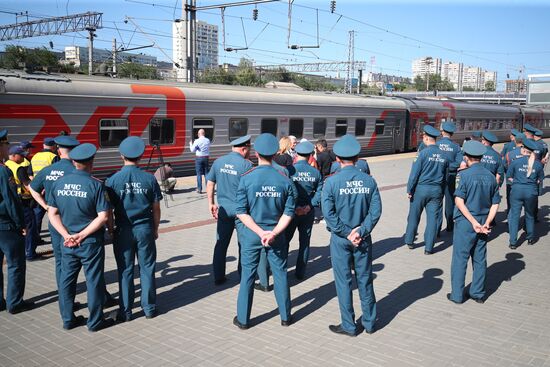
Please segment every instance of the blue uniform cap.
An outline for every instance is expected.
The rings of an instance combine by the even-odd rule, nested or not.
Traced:
[[[27,149],[32,148],[35,146],[29,141],[21,141],[19,145],[22,149]]]
[[[498,138],[491,132],[487,130],[484,130],[482,134],[483,139],[493,144],[496,143],[498,143]]]
[[[76,139],[74,137],[61,135],[53,139],[55,144],[56,144],[61,147],[66,148],[73,148],[79,145],[81,143]]]
[[[46,146],[50,146],[50,147],[55,145],[56,143],[55,144],[55,139],[51,137],[48,137],[44,139],[43,144]]]
[[[119,150],[122,155],[127,158],[132,159],[138,158],[142,156],[144,152],[145,148],[145,144],[142,139],[136,136],[129,136],[122,141],[119,147]]]
[[[481,138],[482,135],[480,131],[474,131],[473,133],[472,131],[472,136],[476,138]]]
[[[442,122],[441,129],[444,131],[451,134],[455,132],[456,131],[456,127],[455,123],[451,122],[444,122],[443,124]]]
[[[526,137],[523,133],[519,133],[516,135],[515,136],[516,141],[519,140],[521,140],[523,142],[526,138]]]
[[[423,132],[429,136],[436,138],[440,136],[440,132],[432,126],[430,125],[424,125],[423,130]]]
[[[527,123],[523,125],[524,130],[525,130],[532,133],[535,133],[537,129],[533,126],[530,124]]]
[[[523,142],[523,147],[531,151],[534,151],[538,149],[538,145],[537,144],[534,140],[530,139],[525,139]]]
[[[481,157],[484,155],[487,150],[486,146],[479,142],[478,141],[470,140],[471,141],[466,141],[463,145],[463,150],[466,155],[474,157]]]
[[[13,155],[17,154],[20,155],[25,156],[28,154],[24,149],[17,145],[13,146],[12,145],[9,149],[9,155]]]
[[[97,149],[94,144],[89,143],[85,143],[76,147],[69,153],[69,157],[73,160],[75,161],[79,161],[83,162],[91,160],[94,156],[97,151]]]
[[[304,155],[312,154],[313,153],[315,148],[313,144],[312,143],[308,141],[304,141],[304,142],[299,143],[295,148],[296,153]]]
[[[516,129],[514,128],[512,129],[511,130],[511,135],[513,135],[515,137],[519,134],[521,133]]]
[[[255,140],[254,144],[254,148],[260,155],[265,156],[272,156],[276,154],[279,149],[279,145],[277,140],[275,136],[271,134],[267,133],[263,133],[258,136]]]
[[[543,132],[539,129],[536,129],[535,136],[541,137],[543,136]]]
[[[240,137],[230,142],[230,145],[235,147],[240,146],[242,146],[250,142],[251,138],[251,135],[247,135]]]
[[[8,134],[8,130],[7,129],[3,129],[1,130],[0,131],[0,141],[7,141]]]
[[[361,147],[355,136],[348,134],[345,135],[336,142],[333,148],[333,152],[339,157],[344,158],[350,158],[358,156],[361,150]]]

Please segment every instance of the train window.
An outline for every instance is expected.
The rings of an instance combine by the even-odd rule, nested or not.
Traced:
[[[128,120],[124,119],[101,119],[99,124],[100,142],[100,147],[118,147],[122,141],[128,136]]]
[[[205,137],[207,137],[212,142],[214,139],[214,120],[209,118],[195,118],[197,119],[193,119],[192,134],[192,138],[193,140],[197,138],[198,130],[203,129],[204,129],[205,133]]]
[[[269,133],[275,136],[277,136],[277,131],[278,123],[277,119],[262,119],[261,122],[261,133]]]
[[[302,119],[290,119],[289,122],[289,135],[291,135],[295,137],[299,140],[303,137],[304,124],[304,120]]]
[[[364,136],[366,131],[366,119],[356,119],[355,124],[355,135],[358,136]]]
[[[167,144],[172,144],[174,141],[175,129],[175,125],[174,120],[165,118],[160,118],[156,117],[151,119],[149,125],[149,141],[151,145],[160,144],[160,145]]]
[[[457,123],[457,131],[461,131],[465,129],[465,119],[460,119],[459,123]]]
[[[347,119],[336,119],[335,131],[335,135],[336,137],[340,137],[346,134],[347,132]]]
[[[326,133],[327,123],[327,119],[323,118],[314,118],[313,121],[313,137],[316,138],[322,138],[324,137]]]
[[[382,135],[384,134],[384,130],[385,122],[383,119],[377,119],[375,123],[375,134],[378,135]]]
[[[229,141],[231,141],[237,138],[247,135],[248,131],[248,119],[244,118],[230,118],[229,121],[229,128],[228,135]]]

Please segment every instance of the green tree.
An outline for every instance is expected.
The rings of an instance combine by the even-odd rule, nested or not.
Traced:
[[[36,48],[32,49],[11,45],[6,46],[4,55],[0,61],[0,66],[9,69],[21,69],[26,68],[32,70],[48,70],[57,68],[59,64],[57,56],[52,52],[44,48]]]
[[[495,86],[495,82],[493,81],[488,81],[486,82],[485,83],[485,90],[488,91],[494,91],[496,90]]]
[[[236,75],[236,82],[238,85],[249,86],[255,86],[259,85],[259,78],[254,67],[251,61],[245,58],[241,58]]]
[[[429,74],[429,86],[428,90],[431,91],[437,90],[442,91],[453,91],[454,88],[451,82],[447,79],[442,79],[440,74]],[[426,79],[419,75],[418,74],[414,81],[414,86],[417,91],[426,91]]]
[[[475,88],[466,86],[467,87],[463,87],[462,90],[465,91],[476,91],[476,90]]]
[[[122,78],[143,79],[160,79],[157,71],[155,67],[151,66],[134,63],[124,63],[117,65],[117,75]]]
[[[198,81],[201,83],[222,84],[231,85],[236,83],[236,79],[234,74],[228,72],[222,68],[213,68],[211,69],[206,69],[203,73],[198,76]]]

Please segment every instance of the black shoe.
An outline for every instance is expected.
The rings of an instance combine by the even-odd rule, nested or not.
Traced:
[[[406,244],[407,247],[412,250],[413,248],[414,250],[414,244]]]
[[[263,286],[259,283],[255,283],[254,285],[254,289],[259,290],[265,292],[269,292],[274,288],[271,286],[266,286],[268,287]]]
[[[112,297],[111,297],[107,299],[104,304],[104,308],[108,308],[113,307],[119,305],[119,304],[118,300]]]
[[[115,317],[115,321],[118,323],[124,323],[130,321],[131,321],[132,317],[119,312],[117,312]]]
[[[484,302],[485,302],[483,298],[475,298],[470,296],[470,298],[474,301],[479,304],[484,304]]]
[[[8,309],[8,312],[11,314],[16,314],[33,309],[35,304],[31,301],[22,301],[22,302],[13,308],[12,309]]]
[[[152,319],[156,317],[157,315],[158,317],[158,312],[159,311],[155,310],[150,313],[151,314],[146,314],[146,319]]]
[[[426,255],[432,255],[433,253],[433,251],[431,251],[425,250],[424,253]]]
[[[291,325],[293,321],[293,319],[291,315],[288,319],[289,320],[281,320],[281,326],[287,327]]]
[[[247,330],[249,327],[248,325],[240,323],[236,315],[233,320],[233,324],[239,328],[239,329],[243,330]]]
[[[32,257],[26,259],[27,261],[32,262],[46,260],[47,258],[40,254],[37,254]]]
[[[376,329],[374,326],[373,328],[369,330],[370,329],[365,328],[365,332],[368,334],[372,334],[375,333]]]
[[[446,295],[448,300],[456,304],[462,304],[463,302],[464,301],[458,302],[460,301],[456,301],[452,299],[451,300],[451,295],[450,293],[446,293],[448,294]]]
[[[509,248],[513,250],[517,249],[518,246],[517,245],[509,244]]]
[[[116,321],[110,318],[109,319],[105,319],[100,322],[96,327],[87,329],[91,332],[96,332],[105,329],[114,325]]]
[[[536,242],[537,241],[533,239],[529,239],[531,240],[528,240],[527,244],[530,245],[534,245]]]
[[[73,320],[68,323],[63,325],[63,329],[68,330],[74,329],[74,328],[85,325],[86,324],[86,320],[84,316],[78,315],[80,316],[76,316]]]
[[[300,281],[304,280],[305,279],[305,275],[295,275],[295,278]]]
[[[216,285],[221,285],[225,283],[226,283],[227,279],[225,276],[224,278],[220,279],[216,279],[214,283]]]
[[[329,325],[329,330],[333,332],[333,333],[345,335],[352,337],[356,337],[356,333],[355,332],[351,333],[344,330],[341,325]]]

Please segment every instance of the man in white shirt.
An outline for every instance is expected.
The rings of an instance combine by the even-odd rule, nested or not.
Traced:
[[[205,175],[205,187],[206,185],[206,176],[208,172],[209,154],[209,150],[211,142],[205,135],[204,129],[199,129],[197,134],[199,139],[190,142],[190,150],[195,153],[196,157],[195,164],[197,179],[197,193],[202,194],[202,176]]]

